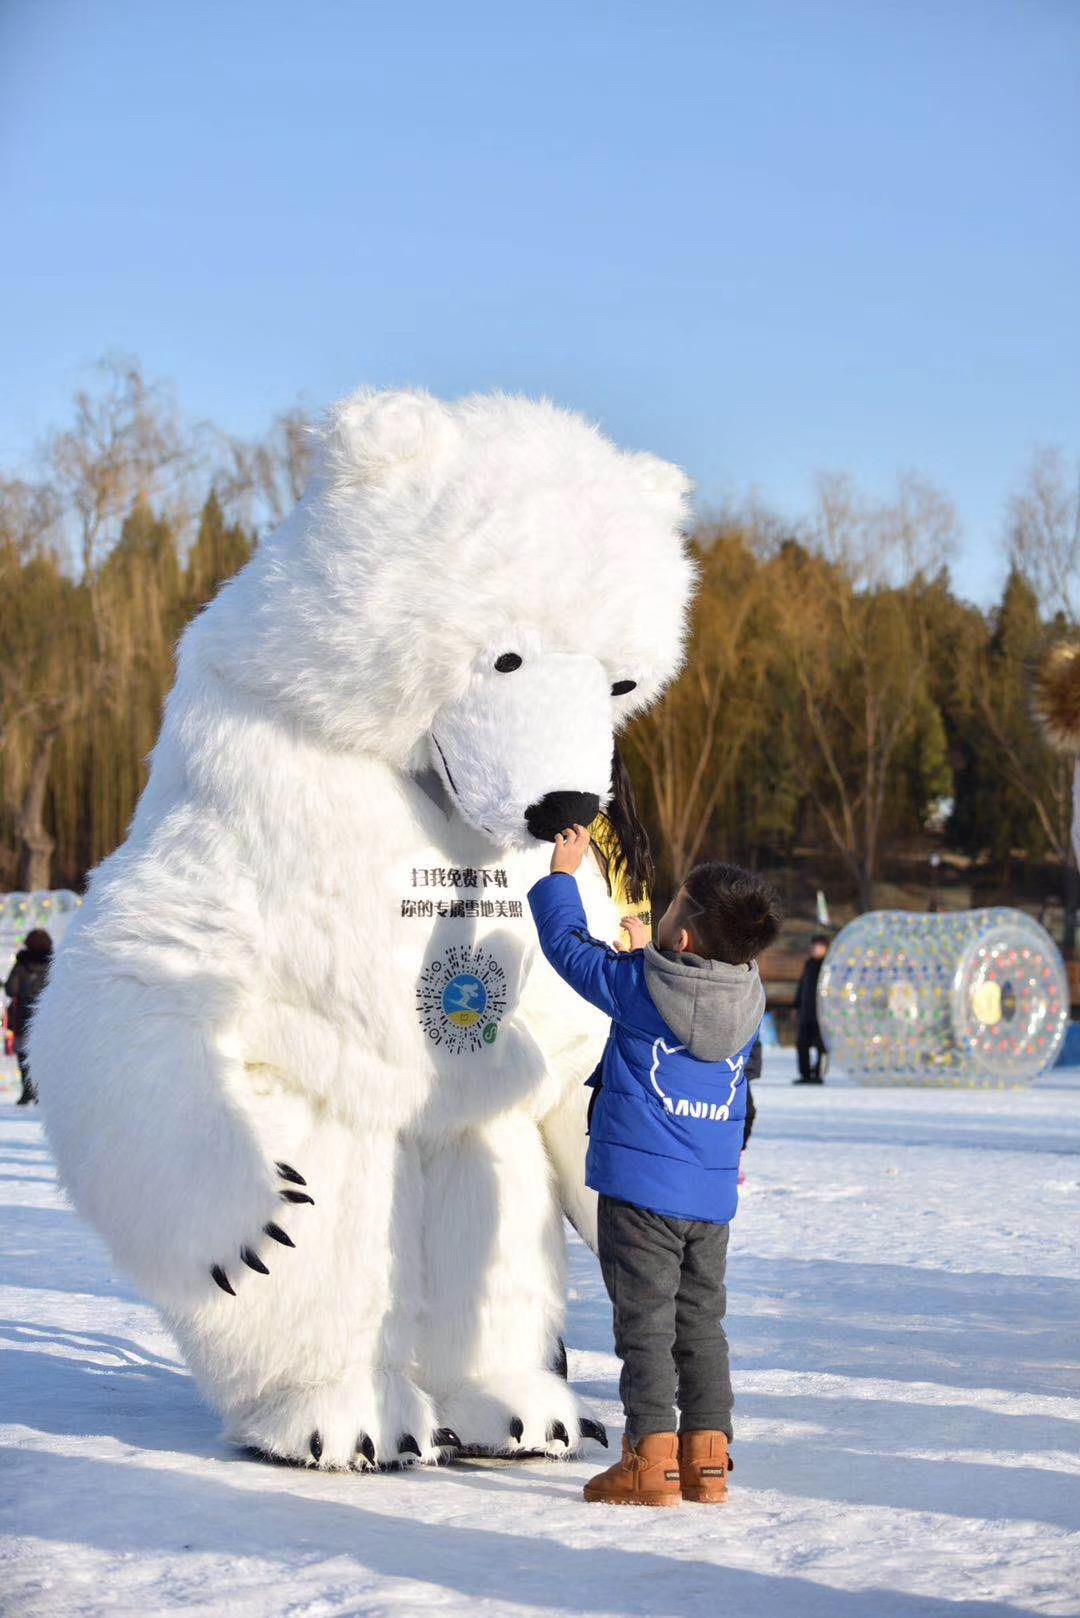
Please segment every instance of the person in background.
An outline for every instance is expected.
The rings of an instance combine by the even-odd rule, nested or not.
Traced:
[[[50,934],[42,929],[34,929],[29,933],[5,983],[5,992],[10,999],[9,1022],[14,1037],[15,1051],[20,1071],[22,1090],[15,1104],[26,1105],[38,1099],[31,1080],[27,1050],[31,1013],[45,984],[53,947]]]
[[[830,943],[826,935],[817,933],[811,940],[811,952],[805,963],[796,989],[793,1005],[797,1021],[796,1042],[800,1077],[793,1082],[804,1084],[824,1082],[822,1066],[826,1048],[818,1020],[817,1005],[817,990],[820,973]]]

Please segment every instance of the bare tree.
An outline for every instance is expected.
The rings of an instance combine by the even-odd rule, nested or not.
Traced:
[[[219,440],[219,454],[224,453],[227,463],[217,471],[214,486],[223,508],[230,516],[250,527],[273,526],[280,522],[300,497],[309,476],[316,448],[317,438],[309,414],[298,406],[280,414],[264,437],[254,440],[225,436]]]
[[[54,546],[59,538],[60,508],[55,492],[47,485],[0,477],[0,602],[5,610],[0,611],[0,753],[4,750],[12,730],[32,709],[33,697],[17,638],[13,609],[19,597],[23,570],[36,556]]]
[[[1060,613],[1072,629],[1080,624],[1080,466],[1070,467],[1060,449],[1046,448],[1037,453],[1028,471],[1024,485],[1010,503],[1008,545],[1010,563],[1032,582],[1044,610],[1051,614]]]
[[[102,383],[97,390],[80,389],[75,396],[75,420],[71,427],[53,435],[44,452],[52,483],[75,524],[75,551],[85,580],[91,582],[126,513],[138,498],[157,499],[181,473],[190,452],[172,398],[161,385],[148,384],[136,359],[107,358],[94,367]]]
[[[27,665],[19,608],[26,571],[38,558],[54,558],[60,537],[61,510],[55,492],[48,485],[16,479],[0,479],[0,752],[4,748],[14,727],[33,710],[33,679]]]
[[[886,587],[903,588],[916,579],[934,577],[949,561],[956,551],[958,529],[955,511],[950,501],[919,474],[908,472],[899,477],[895,499],[876,503],[865,498],[848,475],[826,474],[819,477],[817,506],[808,530],[812,546],[829,562],[846,574],[856,591]]]
[[[0,552],[17,562],[25,559],[45,546],[55,546],[58,541],[61,510],[56,490],[47,483],[35,483],[17,478],[11,479],[0,477]]]
[[[737,527],[699,536],[698,557],[702,586],[699,594],[685,671],[663,700],[635,723],[627,735],[626,749],[639,777],[647,780],[662,841],[664,878],[677,883],[700,856],[718,807],[744,767],[746,749],[761,717],[757,694],[768,670],[766,658],[746,658],[750,622],[762,603],[762,575],[751,547],[756,536]]]
[[[816,556],[791,546],[773,563],[772,596],[781,635],[799,692],[807,747],[805,786],[826,831],[854,877],[863,910],[872,907],[886,809],[901,748],[928,707],[927,682],[931,659],[930,629],[918,586],[943,568],[955,541],[955,519],[949,503],[921,478],[903,477],[894,501],[876,504],[864,500],[847,478],[822,478],[812,534]]]
[[[1035,455],[1021,489],[1010,503],[1008,548],[1012,567],[1029,581],[1044,612],[1065,621],[1063,627],[1073,635],[1080,626],[1080,463],[1071,467],[1060,448],[1044,448]],[[1076,851],[1069,831],[1070,801],[1065,769],[1058,768],[1049,797],[1032,781],[1030,772],[1017,768],[1015,737],[1010,737],[1007,746],[1002,740],[1002,755],[1019,791],[1024,793],[1035,808],[1048,843],[1061,867],[1066,920],[1066,952],[1071,955],[1075,950],[1080,899],[1080,880]],[[987,725],[996,726],[998,716],[983,712]]]
[[[116,591],[103,587],[103,568],[133,505],[153,497],[166,498],[179,492],[188,458],[188,443],[167,390],[147,383],[136,361],[112,359],[98,365],[96,384],[77,393],[72,425],[51,437],[43,452],[45,479],[37,485],[12,480],[0,485],[0,568],[4,599],[0,603],[0,739],[5,751],[4,792],[16,834],[19,885],[30,889],[48,886],[53,837],[46,827],[46,800],[57,741],[104,702],[121,708],[126,700],[121,671],[132,650],[156,634],[156,625],[133,626],[116,611]],[[65,551],[73,559],[82,581],[77,586],[61,563]]]
[[[44,454],[47,471],[73,535],[73,546],[90,606],[92,641],[79,684],[85,703],[122,701],[117,674],[123,651],[117,640],[127,634],[111,610],[109,592],[102,587],[103,565],[118,540],[126,517],[139,502],[185,505],[185,480],[193,460],[192,440],[181,423],[172,395],[163,385],[147,383],[137,360],[111,357],[95,366],[99,386],[76,393],[74,423],[48,440]]]
[[[80,710],[82,696],[79,681],[72,679],[72,652],[79,621],[73,583],[62,574],[57,548],[60,514],[52,489],[11,480],[0,484],[0,748],[4,755],[3,788],[13,818],[17,850],[17,883],[23,890],[47,887],[53,840],[45,825],[45,802],[55,741]]]

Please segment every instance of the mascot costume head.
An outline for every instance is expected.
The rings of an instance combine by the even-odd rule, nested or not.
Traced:
[[[649,455],[622,453],[585,421],[547,404],[495,395],[445,405],[420,392],[357,394],[332,413],[310,485],[295,511],[187,631],[147,787],[124,845],[98,870],[39,1007],[30,1047],[51,1143],[71,1198],[162,1311],[205,1393],[238,1443],[300,1464],[363,1469],[454,1450],[563,1453],[604,1434],[556,1369],[563,1304],[563,1212],[591,1240],[596,1214],[584,1182],[584,1081],[601,1053],[603,1020],[558,983],[537,953],[525,898],[557,830],[607,807],[615,824],[632,828],[613,742],[620,727],[655,699],[679,667],[693,572],[682,541],[688,485],[681,471]],[[614,938],[618,922],[598,863],[582,881],[593,931]]]

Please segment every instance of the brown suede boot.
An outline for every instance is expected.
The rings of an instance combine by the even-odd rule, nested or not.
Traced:
[[[678,1438],[673,1432],[645,1436],[634,1446],[624,1435],[621,1460],[584,1484],[584,1497],[587,1502],[662,1507],[678,1505],[681,1501]]]
[[[683,1432],[680,1436],[679,1451],[682,1499],[698,1503],[719,1504],[727,1499],[727,1474],[732,1468],[726,1435],[718,1431]]]

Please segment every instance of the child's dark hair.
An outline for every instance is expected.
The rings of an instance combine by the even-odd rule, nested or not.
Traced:
[[[698,865],[681,884],[694,908],[686,918],[699,953],[708,958],[732,964],[743,964],[752,961],[776,940],[783,920],[778,894],[762,877],[739,866],[718,862]]]

